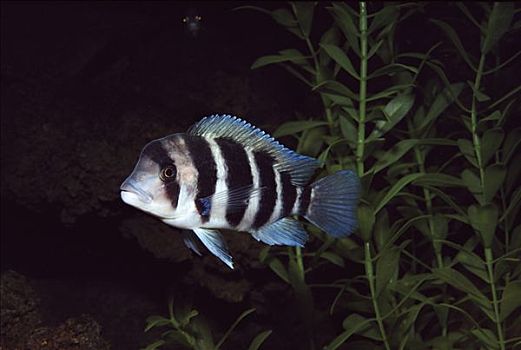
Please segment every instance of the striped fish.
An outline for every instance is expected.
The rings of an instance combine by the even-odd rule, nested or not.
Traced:
[[[199,254],[195,241],[195,236],[215,255],[233,269],[232,258],[218,229],[226,229],[248,232],[256,239],[270,245],[303,246],[307,239],[307,233],[294,216],[302,216],[333,237],[345,237],[352,233],[357,226],[356,211],[360,186],[358,177],[351,170],[343,170],[309,184],[311,178],[319,166],[317,159],[301,155],[283,146],[269,135],[241,119],[227,115],[214,115],[203,119],[190,128],[188,132],[175,134],[150,142],[145,146],[133,171],[121,186],[121,197],[124,202],[159,218],[168,225],[189,230],[184,239],[187,246]]]

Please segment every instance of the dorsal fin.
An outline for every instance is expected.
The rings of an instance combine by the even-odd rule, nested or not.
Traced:
[[[286,171],[290,173],[291,177],[291,181],[294,185],[301,186],[306,185],[313,174],[319,166],[319,162],[313,158],[301,155],[285,147],[268,134],[245,121],[237,117],[228,115],[213,115],[204,118],[190,128],[188,134],[205,137],[212,139],[219,138],[228,138],[254,151],[262,151],[267,153],[275,159],[275,167],[282,172]]]

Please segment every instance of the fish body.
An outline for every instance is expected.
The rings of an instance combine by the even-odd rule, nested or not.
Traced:
[[[270,245],[303,246],[307,239],[307,233],[294,216],[302,216],[334,237],[344,237],[352,233],[356,227],[356,210],[360,186],[358,177],[351,170],[343,170],[309,184],[311,178],[320,164],[316,159],[299,154],[283,146],[266,133],[239,118],[227,115],[215,115],[201,119],[186,133],[173,134],[151,142],[145,146],[133,171],[121,186],[121,197],[124,202],[159,218],[167,224],[194,232],[184,237],[186,245],[198,253],[194,239],[198,237],[207,248],[229,266],[233,268],[232,259],[218,230],[225,229],[248,232],[256,239]]]

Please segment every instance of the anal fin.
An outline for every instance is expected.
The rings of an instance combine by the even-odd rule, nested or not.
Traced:
[[[298,221],[288,217],[286,217],[275,222],[264,226],[255,231],[250,231],[253,237],[258,240],[270,245],[303,246],[307,240],[308,236],[302,225]]]
[[[227,249],[226,244],[222,236],[218,231],[214,230],[199,228],[194,228],[193,231],[210,252],[216,256],[232,269],[233,267],[232,257],[229,253]]]

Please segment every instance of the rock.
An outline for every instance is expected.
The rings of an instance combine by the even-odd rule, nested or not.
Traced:
[[[10,270],[2,274],[0,280],[0,347],[10,349],[15,347],[19,340],[24,338],[31,333],[34,328],[41,324],[41,316],[38,308],[39,302],[36,293],[25,277],[18,273]]]
[[[101,337],[101,328],[97,322],[88,315],[81,315],[80,317],[67,319],[64,323],[55,328],[44,327],[36,329],[25,342],[23,349],[30,350],[38,350],[42,349],[49,350],[106,350],[110,349],[109,343]]]

